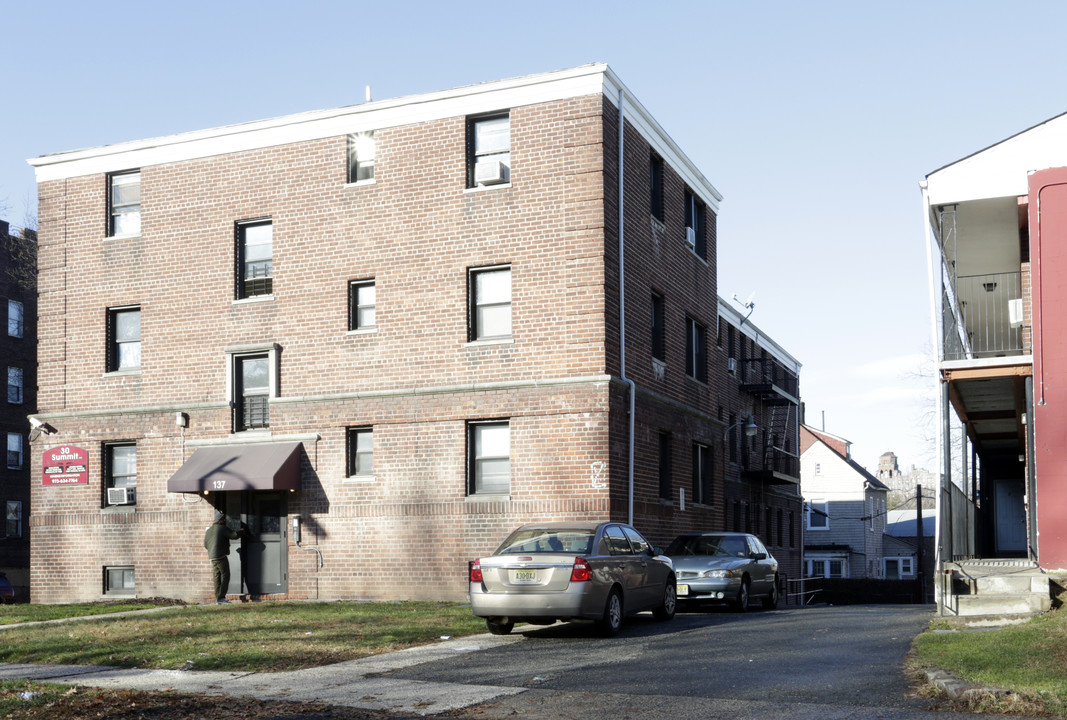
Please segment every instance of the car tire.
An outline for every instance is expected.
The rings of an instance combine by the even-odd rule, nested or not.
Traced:
[[[653,615],[657,621],[666,621],[670,620],[674,617],[677,610],[677,594],[675,582],[669,579],[664,588],[662,604],[658,607],[653,609]]]
[[[733,604],[733,609],[735,612],[742,613],[747,610],[749,599],[749,581],[747,577],[742,579],[741,587]]]
[[[514,622],[497,622],[491,619],[487,619],[486,622],[487,627],[490,633],[494,635],[506,635],[510,634],[514,626]]]
[[[778,586],[778,580],[775,576],[770,594],[762,599],[762,607],[766,610],[773,610],[777,608],[779,600]]]
[[[609,594],[605,606],[604,614],[599,626],[602,636],[609,637],[617,635],[621,628],[623,616],[623,603],[621,595],[617,589],[612,589]]]

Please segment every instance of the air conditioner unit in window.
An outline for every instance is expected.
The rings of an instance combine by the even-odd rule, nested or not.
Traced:
[[[475,184],[489,185],[506,183],[510,181],[510,171],[509,167],[499,160],[483,160],[476,163],[475,168]]]
[[[1020,325],[1024,322],[1023,307],[1023,302],[1021,298],[1013,299],[1008,301],[1009,318],[1010,324],[1013,328]]]
[[[685,237],[687,244],[691,247],[695,247],[696,236],[696,232],[694,228],[690,227],[686,227],[685,232]]]
[[[133,491],[125,487],[120,487],[116,488],[107,488],[107,499],[109,505],[123,505],[132,503],[133,499]]]
[[[736,358],[728,358],[727,365],[727,371],[732,374],[736,374],[737,370],[737,362]]]

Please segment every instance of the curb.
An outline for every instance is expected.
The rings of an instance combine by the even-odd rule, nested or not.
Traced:
[[[990,693],[997,696],[1005,696],[1013,693],[1010,689],[975,686],[944,670],[936,668],[931,668],[924,671],[927,681],[935,685],[952,698],[961,699],[966,699],[971,696],[981,694]]]

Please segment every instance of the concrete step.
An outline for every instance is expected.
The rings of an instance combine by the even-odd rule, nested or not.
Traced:
[[[992,575],[976,578],[974,584],[978,595],[990,594],[1001,595],[1024,593],[1031,593],[1049,595],[1050,589],[1048,577],[1042,574],[1034,573],[1024,573],[1020,574]]]
[[[1030,615],[1048,611],[1051,606],[1051,598],[1047,593],[1000,594],[957,595],[956,599],[958,606],[957,613],[961,616],[996,615]]]

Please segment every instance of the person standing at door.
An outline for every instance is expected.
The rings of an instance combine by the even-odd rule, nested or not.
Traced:
[[[229,586],[230,578],[229,556],[230,550],[230,541],[238,539],[245,534],[243,523],[240,531],[234,531],[226,525],[226,515],[220,512],[216,516],[215,522],[209,526],[205,533],[204,544],[211,562],[215,596],[217,604],[226,604],[230,603],[225,597]]]

